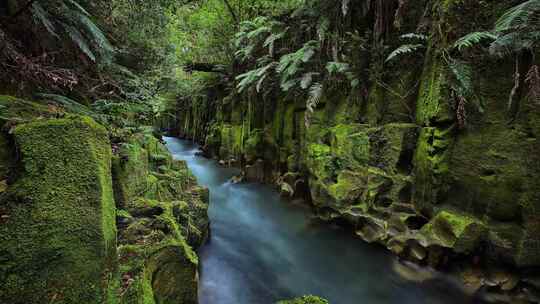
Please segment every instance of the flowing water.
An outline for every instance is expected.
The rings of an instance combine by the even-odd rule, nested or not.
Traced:
[[[377,304],[388,303],[405,304],[474,303],[463,295],[458,284],[443,276],[426,271],[412,272],[400,265],[393,256],[378,246],[366,244],[345,231],[310,221],[310,209],[283,200],[271,186],[258,184],[232,184],[227,181],[239,170],[219,167],[216,162],[197,156],[198,147],[190,142],[169,137],[165,139],[167,146],[176,159],[185,160],[200,184],[210,188],[210,202],[209,215],[211,222],[210,241],[199,250],[201,266],[199,304],[270,304],[280,300],[308,294],[318,295],[328,299],[333,304]],[[415,280],[404,280],[410,274]],[[418,277],[428,278],[419,283]]]

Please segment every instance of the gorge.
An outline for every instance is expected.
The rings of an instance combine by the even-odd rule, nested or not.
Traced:
[[[175,304],[540,303],[540,61],[540,0],[281,0],[162,0],[158,1],[10,0],[0,2],[0,304]]]

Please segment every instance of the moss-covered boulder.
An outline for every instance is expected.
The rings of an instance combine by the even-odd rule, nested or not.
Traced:
[[[111,149],[106,130],[87,117],[74,117],[63,119],[41,120],[16,126],[13,135],[20,159],[17,179],[0,198],[1,203],[6,213],[0,229],[0,303],[101,303],[106,301],[108,286],[116,266],[116,239],[115,210],[111,178]]]
[[[285,300],[277,302],[276,304],[328,304],[329,302],[319,297],[310,295],[311,296],[305,296],[301,297],[291,300]]]
[[[432,243],[429,245],[438,245],[442,247],[450,248],[457,253],[472,253],[476,247],[485,237],[487,230],[486,225],[479,220],[470,216],[447,210],[441,211],[425,225],[422,228],[421,233],[425,235]]]
[[[131,201],[145,192],[148,187],[149,161],[149,158],[147,150],[137,143],[133,143],[126,143],[121,145],[118,155],[113,158],[113,174],[115,189],[115,196],[118,207],[123,207]]]

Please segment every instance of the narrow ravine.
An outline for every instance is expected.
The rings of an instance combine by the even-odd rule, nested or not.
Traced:
[[[227,181],[238,172],[234,169],[219,167],[216,162],[197,156],[198,147],[190,142],[173,138],[165,138],[168,147],[176,159],[185,160],[200,183],[210,189],[210,208],[211,230],[209,242],[200,249],[201,271],[199,297],[199,304],[260,304],[273,303],[277,300],[305,294],[315,294],[326,298],[333,304],[380,303],[418,304],[423,303],[468,303],[457,284],[442,276],[424,271],[417,273],[406,271],[416,282],[408,281],[403,278],[404,268],[383,249],[361,242],[343,231],[312,223],[309,219],[309,210],[304,207],[285,202],[270,186],[257,184],[232,184]]]

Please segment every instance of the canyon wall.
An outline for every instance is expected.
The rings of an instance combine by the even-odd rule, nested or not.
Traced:
[[[476,49],[465,55],[472,65],[476,103],[460,104],[453,92],[447,56],[454,41],[470,32],[490,28],[501,14],[513,4],[499,1],[417,1],[408,5],[401,27],[390,34],[389,41],[396,40],[399,35],[428,27],[430,42],[424,56],[414,56],[384,66],[385,80],[371,81],[366,91],[349,93],[346,89],[335,88],[326,92],[313,112],[307,109],[305,98],[287,96],[278,92],[263,96],[253,93],[220,95],[212,92],[211,97],[179,100],[175,133],[200,142],[208,156],[244,167],[245,179],[277,183],[284,195],[304,199],[312,204],[320,218],[349,226],[363,240],[382,244],[398,255],[440,268],[448,266],[450,261],[467,260],[474,264],[492,262],[522,269],[540,265],[540,142],[540,106],[521,94],[509,107],[509,96],[514,84],[514,64],[512,59],[494,58]],[[366,79],[378,79],[373,75],[366,75]]]

